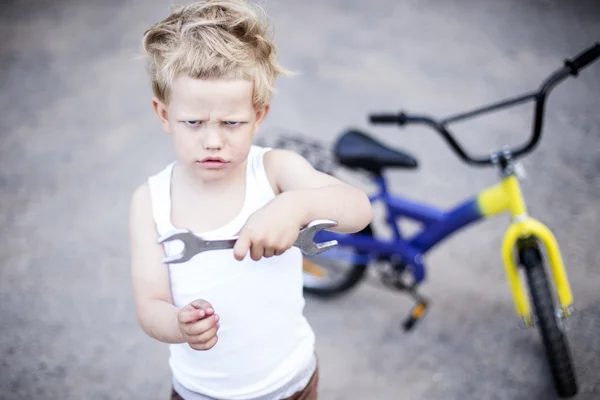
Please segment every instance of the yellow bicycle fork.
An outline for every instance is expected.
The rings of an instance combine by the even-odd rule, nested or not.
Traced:
[[[531,327],[533,324],[530,306],[516,261],[515,252],[519,240],[533,237],[539,240],[546,249],[553,279],[564,316],[569,316],[572,312],[572,306],[573,298],[566,272],[557,240],[549,228],[539,221],[529,216],[518,178],[513,174],[502,178],[500,183],[482,192],[478,197],[478,202],[481,212],[486,216],[491,216],[508,211],[513,219],[505,235],[502,246],[502,256],[505,266],[505,271],[507,276],[517,315],[521,318],[525,327]]]

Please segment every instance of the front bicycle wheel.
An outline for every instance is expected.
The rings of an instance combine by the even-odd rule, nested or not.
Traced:
[[[539,250],[533,246],[522,249],[520,256],[526,275],[535,315],[535,323],[540,333],[556,391],[560,397],[572,397],[577,394],[578,390],[574,369],[561,315],[557,311],[557,307],[551,292],[545,267]]]
[[[330,297],[344,293],[356,286],[363,278],[368,267],[368,254],[362,252],[358,252],[353,248],[349,246],[337,246],[332,249],[314,256],[303,256],[303,287],[305,292],[311,294],[321,297]],[[371,224],[358,233],[371,235],[373,234]]]

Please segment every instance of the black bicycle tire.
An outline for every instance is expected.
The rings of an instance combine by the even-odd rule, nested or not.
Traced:
[[[368,267],[368,264],[353,264],[348,267],[348,272],[345,277],[334,284],[330,286],[312,287],[303,286],[304,292],[319,297],[323,297],[323,298],[336,296],[346,292],[355,287],[363,278]],[[373,232],[370,224],[358,233],[372,235]],[[359,255],[363,255],[362,253],[358,253]]]
[[[578,387],[567,337],[561,329],[558,324],[554,302],[543,261],[538,249],[529,247],[522,250],[521,255],[521,261],[524,268],[536,318],[535,322],[541,337],[555,389],[560,397],[567,398],[575,396],[578,391]]]

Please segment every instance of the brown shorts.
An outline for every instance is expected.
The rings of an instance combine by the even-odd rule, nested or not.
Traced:
[[[281,400],[318,400],[318,382],[319,378],[318,369],[318,364],[311,378],[303,390],[297,392],[290,397]],[[183,398],[172,388],[170,400],[183,400]]]

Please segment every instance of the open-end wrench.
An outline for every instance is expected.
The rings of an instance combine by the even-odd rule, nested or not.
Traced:
[[[236,237],[228,239],[207,240],[186,229],[178,229],[161,236],[157,242],[162,244],[169,241],[180,240],[184,246],[183,250],[179,253],[162,258],[161,262],[166,264],[173,263],[182,263],[188,261],[196,255],[205,251],[227,249],[233,248],[238,238]],[[330,249],[339,243],[335,240],[319,243],[314,243],[314,237],[317,232],[336,226],[336,222],[329,220],[314,220],[300,230],[299,235],[293,246],[298,247],[305,255],[315,255]]]

